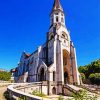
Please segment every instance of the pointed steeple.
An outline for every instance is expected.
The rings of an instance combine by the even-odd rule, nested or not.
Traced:
[[[65,25],[65,18],[63,9],[60,3],[60,0],[54,0],[54,2],[51,14],[50,15],[51,24],[49,25],[58,24],[58,23],[64,25]]]
[[[52,12],[56,10],[60,10],[63,11],[63,9],[60,3],[60,0],[55,0],[54,3],[53,7]]]

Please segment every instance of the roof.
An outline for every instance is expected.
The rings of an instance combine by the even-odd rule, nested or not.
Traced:
[[[60,0],[55,0],[53,6],[52,12],[56,10],[60,10],[63,11],[63,9],[60,3]]]

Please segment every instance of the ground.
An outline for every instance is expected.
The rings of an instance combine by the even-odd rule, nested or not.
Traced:
[[[8,82],[0,82],[0,100],[6,100],[4,96],[3,95],[4,93],[7,89],[8,85],[12,84]]]
[[[8,85],[12,84],[10,83],[0,83],[0,100],[6,100],[4,96],[3,95],[4,93],[7,89]],[[48,100],[58,100],[59,95],[51,95],[53,96],[48,96],[42,100],[47,100],[48,97]],[[68,98],[73,98],[71,97],[64,96],[64,98],[63,96],[64,100],[66,100]],[[88,92],[89,97],[90,96],[93,96],[94,93],[92,93]],[[100,96],[98,94],[98,99],[96,100],[100,100]]]
[[[6,90],[7,90],[7,86],[3,86],[1,87],[0,85],[0,100],[6,100],[4,96],[3,95]]]

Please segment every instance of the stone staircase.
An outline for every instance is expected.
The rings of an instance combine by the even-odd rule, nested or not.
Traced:
[[[99,98],[96,100],[100,100],[100,95],[90,90],[85,87],[81,86],[78,86],[66,84],[65,86],[64,84],[64,89],[68,89],[71,93],[76,93],[80,91],[81,90],[85,90],[83,89],[87,90],[87,94],[89,97],[93,97],[97,96]],[[69,94],[68,93],[68,95],[69,95]]]
[[[63,86],[63,94],[65,95],[72,96],[74,92],[75,93],[76,93],[80,91],[81,90],[83,89],[74,85],[67,84]]]
[[[69,90],[70,91],[74,93],[78,92],[78,91],[83,89],[74,85],[66,84],[65,86],[64,84],[64,88]]]

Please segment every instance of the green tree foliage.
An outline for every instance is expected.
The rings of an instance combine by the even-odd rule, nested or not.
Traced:
[[[79,68],[79,72],[82,73],[83,73],[82,75],[81,73],[82,79],[83,81],[84,77],[83,74],[85,75],[86,81],[87,79],[91,81],[92,84],[96,84],[100,85],[100,80],[99,82],[100,78],[99,80],[100,75],[99,77],[100,73],[100,59],[98,60],[92,62],[92,63],[85,66],[80,66]]]
[[[84,82],[86,78],[84,73],[80,73],[82,78],[83,83]]]
[[[84,74],[87,79],[89,75],[89,68],[91,65],[90,64],[85,66],[80,66],[79,68],[79,72],[81,73],[85,73]]]
[[[96,84],[99,85],[100,83],[100,73],[93,73],[95,74],[90,74],[89,78],[92,83],[92,84]]]
[[[0,80],[5,81],[9,81],[11,77],[11,73],[10,72],[0,71]]]

